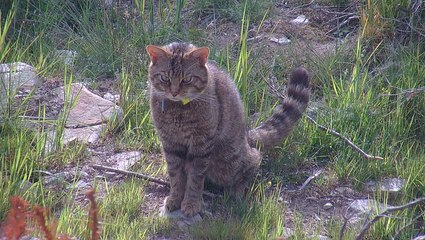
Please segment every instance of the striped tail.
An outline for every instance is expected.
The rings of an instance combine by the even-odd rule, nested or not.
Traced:
[[[249,142],[252,147],[268,148],[280,145],[284,138],[286,138],[289,134],[306,109],[308,104],[310,93],[308,72],[303,68],[296,68],[291,73],[287,89],[287,97],[283,100],[282,104],[276,107],[273,114],[264,122],[256,128],[249,131]]]

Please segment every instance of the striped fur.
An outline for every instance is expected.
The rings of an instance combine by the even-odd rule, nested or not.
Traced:
[[[298,68],[293,70],[290,77],[288,85],[287,96],[279,106],[275,109],[273,114],[264,122],[256,128],[249,131],[249,137],[250,145],[262,148],[268,148],[279,145],[283,139],[287,137],[299,119],[300,119],[308,104],[310,92],[308,74],[306,70],[302,68]]]
[[[169,212],[180,208],[185,216],[193,216],[201,210],[203,204],[202,193],[206,178],[215,184],[226,187],[230,194],[236,197],[242,197],[248,185],[250,179],[255,175],[260,164],[261,154],[254,145],[258,144],[263,147],[269,147],[279,144],[289,133],[306,108],[309,96],[307,71],[299,68],[292,73],[288,88],[288,96],[269,119],[257,128],[248,132],[246,126],[244,108],[238,92],[230,76],[213,63],[208,61],[209,48],[198,48],[190,44],[182,43],[173,43],[163,47],[150,46],[146,48],[151,60],[149,68],[150,96],[150,104],[153,122],[161,142],[171,186],[170,193],[165,202],[165,207]]]

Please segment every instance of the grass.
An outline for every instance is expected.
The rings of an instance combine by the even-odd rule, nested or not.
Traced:
[[[41,1],[18,1],[14,6],[10,1],[1,6],[0,45],[0,63],[21,61],[34,65],[42,77],[60,77],[68,93],[71,82],[86,82],[95,89],[103,79],[115,79],[120,95],[124,118],[110,121],[102,139],[105,143],[112,141],[113,151],[141,150],[145,155],[134,170],[157,176],[165,176],[165,165],[148,157],[159,153],[160,145],[150,118],[147,90],[147,58],[143,47],[148,44],[165,44],[172,41],[186,40],[211,47],[211,58],[228,71],[237,84],[244,102],[248,118],[255,113],[260,113],[255,125],[264,120],[278,103],[277,99],[269,95],[264,81],[275,75],[278,83],[284,84],[290,67],[302,62],[313,74],[313,101],[320,107],[311,113],[318,122],[343,134],[368,153],[384,157],[384,160],[372,161],[364,159],[338,139],[323,131],[304,119],[283,144],[265,155],[261,168],[262,174],[256,181],[244,202],[233,202],[225,198],[212,203],[213,218],[207,219],[186,233],[192,239],[271,239],[282,236],[284,228],[290,220],[295,233],[293,239],[303,239],[312,234],[325,234],[336,239],[343,223],[336,219],[307,235],[304,223],[311,221],[296,211],[292,219],[285,219],[288,206],[278,201],[281,186],[286,184],[299,185],[309,176],[307,169],[320,167],[326,169],[326,174],[315,181],[314,186],[327,189],[341,182],[352,185],[361,192],[364,182],[390,177],[398,177],[406,180],[406,186],[398,198],[390,201],[392,205],[402,204],[425,194],[424,160],[425,124],[425,97],[423,92],[410,91],[425,86],[424,45],[412,35],[410,40],[401,43],[394,37],[398,26],[394,20],[411,19],[410,24],[420,22],[414,12],[405,17],[403,9],[410,9],[410,1],[366,1],[359,15],[361,20],[356,41],[325,56],[315,53],[315,49],[307,49],[303,59],[291,54],[270,56],[264,62],[267,47],[252,48],[253,44],[247,41],[251,27],[255,25],[260,32],[266,19],[273,17],[273,1],[154,1],[135,0],[131,5],[119,4],[109,8],[103,1]],[[53,141],[55,149],[51,154],[44,151],[49,138],[47,129],[28,129],[20,116],[26,111],[24,103],[19,109],[14,102],[16,91],[2,82],[7,98],[0,115],[0,220],[4,219],[10,195],[20,195],[33,204],[39,204],[50,208],[58,220],[58,231],[81,238],[87,236],[85,206],[74,203],[72,194],[60,194],[45,187],[34,172],[54,166],[58,168],[71,164],[84,164],[89,155],[86,146],[80,144],[64,147],[60,138],[67,112],[73,103],[68,98],[61,116],[55,123],[57,136]],[[111,186],[101,181],[91,183],[103,191],[98,197],[102,222],[102,239],[144,239],[153,235],[172,236],[176,231],[174,224],[156,216],[156,212],[142,213],[141,208],[149,203],[149,186],[135,179],[127,179],[121,183]],[[398,212],[394,218],[384,218],[374,225],[368,234],[368,239],[388,239],[413,218],[424,211],[422,206]],[[213,41],[204,26],[215,20],[236,25],[241,29],[239,43],[226,45],[210,45]],[[77,52],[72,67],[62,63],[55,53],[56,49],[69,49]],[[400,239],[410,239],[419,231],[413,226],[405,229],[400,235]],[[344,238],[353,240],[357,229],[348,229]],[[44,107],[40,107],[40,122],[46,123]],[[387,201],[388,195],[376,195],[376,200]],[[347,1],[328,1],[334,4],[347,4]],[[288,51],[301,51],[295,44]],[[201,23],[193,22],[200,17]]]

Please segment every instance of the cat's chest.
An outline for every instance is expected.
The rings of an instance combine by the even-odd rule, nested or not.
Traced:
[[[218,109],[216,109],[210,105],[205,105],[201,106],[169,106],[165,109],[161,109],[161,111],[154,111],[153,117],[155,125],[159,133],[165,138],[191,138],[195,136],[212,135],[214,134],[217,128],[219,120],[218,119]]]

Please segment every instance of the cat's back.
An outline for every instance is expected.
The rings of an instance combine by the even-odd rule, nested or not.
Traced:
[[[241,106],[242,108],[242,103],[240,99],[239,93],[235,84],[233,80],[230,76],[228,72],[219,67],[215,61],[208,61],[208,67],[211,80],[215,82],[215,93],[222,98],[220,99],[226,103],[232,102],[236,106]]]
[[[229,137],[233,138],[236,136],[242,137],[246,130],[244,108],[237,88],[233,80],[227,72],[222,69],[214,62],[210,61],[208,65],[211,81],[213,81],[215,86],[215,92],[220,109],[219,108],[220,115],[219,117],[220,121],[219,132],[221,129],[221,133]]]

